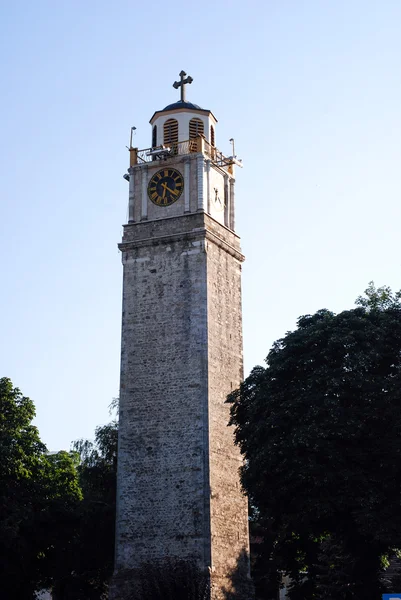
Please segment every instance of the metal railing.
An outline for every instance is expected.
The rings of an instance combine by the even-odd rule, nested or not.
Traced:
[[[143,149],[130,148],[130,166],[151,162],[157,160],[162,160],[168,156],[187,155],[193,153],[202,153],[209,157],[212,161],[221,166],[226,166],[230,164],[230,157],[225,157],[217,148],[213,146],[206,140],[204,136],[198,136],[198,137],[180,142],[174,142],[168,145],[165,145]]]
[[[195,138],[179,142],[173,142],[167,146],[165,145],[139,150],[138,148],[129,147],[130,157],[130,167],[135,165],[153,162],[153,161],[164,160],[168,157],[182,155],[187,155],[193,153],[201,153],[209,157],[214,165],[223,169],[228,169],[229,173],[233,173],[233,164],[242,167],[242,161],[238,159],[236,155],[232,156],[226,156],[214,146],[212,146],[202,135]]]
[[[187,140],[180,142],[174,142],[167,145],[163,145],[139,150],[140,149],[130,148],[131,158],[131,166],[134,164],[139,164],[151,162],[155,160],[159,160],[168,156],[185,155],[202,151],[200,142],[202,138],[194,138],[196,139]]]

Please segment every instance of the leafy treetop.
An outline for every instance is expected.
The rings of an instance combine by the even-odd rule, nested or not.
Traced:
[[[315,598],[318,585],[328,584],[321,571],[328,568],[329,552],[342,547],[342,557],[352,557],[352,568],[337,567],[344,581],[341,589],[353,590],[356,597],[373,598],[380,593],[380,573],[385,555],[398,546],[401,529],[401,412],[401,293],[394,294],[386,287],[375,289],[371,283],[364,298],[359,298],[355,309],[336,314],[326,309],[299,318],[297,329],[275,343],[268,355],[266,368],[256,366],[237,391],[230,394],[231,422],[235,427],[235,438],[245,458],[242,474],[242,482],[258,512],[260,523],[264,527],[267,563],[290,574],[294,582],[293,597]],[[349,596],[329,596],[325,590],[325,598],[344,598]],[[308,573],[307,581],[302,574],[306,569]]]

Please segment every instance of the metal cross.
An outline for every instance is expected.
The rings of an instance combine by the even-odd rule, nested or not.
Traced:
[[[185,79],[183,79],[187,76],[186,72],[182,71],[181,71],[179,75],[180,76],[180,80],[179,82],[175,81],[173,85],[174,88],[177,89],[181,87],[181,102],[185,102],[185,86],[186,84],[190,84],[193,82],[193,78],[189,76]]]

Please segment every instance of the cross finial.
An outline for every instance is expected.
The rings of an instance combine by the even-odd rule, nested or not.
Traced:
[[[180,80],[179,82],[175,81],[173,85],[175,89],[181,88],[181,102],[185,102],[185,86],[186,84],[190,84],[193,82],[193,78],[189,76],[185,79],[183,79],[187,76],[186,72],[182,71],[181,71],[179,75],[180,76]]]

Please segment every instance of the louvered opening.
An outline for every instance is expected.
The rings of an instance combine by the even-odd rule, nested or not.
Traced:
[[[153,128],[152,133],[152,146],[153,148],[157,146],[157,127],[156,124]]]
[[[189,138],[192,139],[198,137],[203,134],[204,134],[204,124],[202,120],[198,118],[194,118],[190,120],[189,125]]]
[[[178,142],[178,121],[174,119],[168,119],[164,124],[164,145],[169,145]]]
[[[211,124],[210,129],[210,142],[212,146],[215,146],[215,133],[214,128]]]

